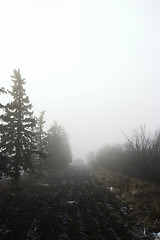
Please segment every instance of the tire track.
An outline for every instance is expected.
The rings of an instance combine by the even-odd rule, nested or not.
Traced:
[[[98,187],[90,170],[86,167],[73,166],[63,171],[59,172],[45,179],[46,183],[34,186],[30,190],[30,192],[24,192],[15,197],[10,201],[9,199],[7,208],[3,210],[3,218],[1,217],[2,228],[1,226],[0,231],[3,240],[8,240],[71,240],[103,240],[107,239],[112,240],[130,240],[143,239],[143,236],[139,234],[132,234],[130,225],[128,219],[119,211],[115,210],[115,206],[112,201],[108,193],[104,194],[100,188]],[[11,217],[8,219],[5,217],[7,216]]]

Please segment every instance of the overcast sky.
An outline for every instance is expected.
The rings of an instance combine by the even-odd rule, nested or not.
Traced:
[[[152,130],[160,125],[160,0],[13,0],[0,0],[0,86],[9,88],[11,84],[10,76],[14,69],[20,68],[22,77],[26,78],[26,91],[34,108],[34,112],[38,116],[40,111],[46,110],[46,130],[52,125],[54,120],[63,125],[68,133],[73,154],[75,158],[80,157],[84,158],[89,151],[98,149],[108,143],[118,143],[123,142],[124,138],[123,132],[127,133],[141,124]]]

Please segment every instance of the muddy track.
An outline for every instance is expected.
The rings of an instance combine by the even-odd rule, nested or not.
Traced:
[[[90,171],[87,167],[72,167],[67,170],[57,174],[54,176],[48,179],[48,185],[43,184],[33,187],[31,192],[22,192],[15,196],[8,195],[8,199],[5,202],[1,200],[0,217],[0,239],[7,240],[65,240],[89,240],[87,239],[103,240],[107,239],[112,240],[122,240],[143,239],[143,236],[134,229],[133,222],[130,223],[128,219],[119,212],[115,211],[110,198],[109,195],[104,194],[97,185]]]

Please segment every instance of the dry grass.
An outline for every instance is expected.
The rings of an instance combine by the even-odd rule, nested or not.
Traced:
[[[150,231],[160,231],[160,187],[154,184],[148,182],[142,181],[138,179],[129,177],[125,175],[108,172],[107,171],[101,172],[96,171],[95,174],[98,183],[103,190],[107,190],[111,187],[113,187],[111,194],[116,195],[120,202],[121,202],[122,206],[127,205],[130,210],[128,214],[139,222],[147,229]]]
[[[12,187],[11,188],[11,183],[1,183],[0,186],[0,193],[8,191],[10,191]]]
[[[7,193],[15,192],[20,191],[28,191],[30,189],[41,180],[31,176],[32,177],[28,176],[22,176],[19,180],[18,184],[15,184],[13,180],[14,179],[6,179],[8,178],[1,180],[0,181],[0,194]]]

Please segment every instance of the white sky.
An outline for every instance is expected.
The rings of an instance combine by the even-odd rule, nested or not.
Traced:
[[[160,24],[160,0],[13,0],[0,0],[0,86],[9,88],[11,84],[10,76],[14,69],[20,68],[22,76],[26,79],[26,85],[27,93],[34,108],[34,112],[38,116],[40,111],[46,110],[46,130],[50,127],[54,120],[63,125],[69,134],[72,151],[75,157],[84,157],[89,151],[97,149],[108,143],[118,143],[124,140],[123,132],[127,133],[142,123],[152,130],[160,125]]]

